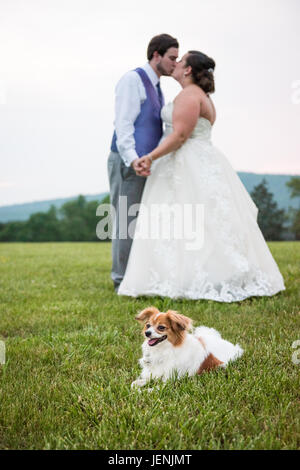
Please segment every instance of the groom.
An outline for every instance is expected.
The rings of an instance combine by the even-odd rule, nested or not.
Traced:
[[[140,203],[144,187],[148,173],[139,165],[139,157],[151,152],[158,144],[162,134],[162,124],[160,113],[164,100],[161,90],[159,78],[163,76],[169,76],[175,70],[179,44],[176,39],[167,34],[162,34],[152,38],[148,46],[147,53],[148,63],[142,67],[128,72],[121,78],[116,87],[114,131],[108,163],[108,171],[110,187],[110,201],[115,210],[114,231],[114,236],[112,240],[112,266],[111,277],[114,283],[115,290],[117,291],[125,272],[132,242],[132,238],[127,234],[120,233],[120,219],[126,217],[127,223],[127,229],[136,216],[129,216],[123,213],[124,199],[127,198],[127,210],[134,204]]]

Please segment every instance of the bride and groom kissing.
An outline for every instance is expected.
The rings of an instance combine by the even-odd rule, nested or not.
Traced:
[[[120,295],[137,296],[142,295],[151,296],[156,295],[174,298],[209,299],[224,302],[240,301],[252,296],[270,296],[285,289],[282,276],[257,224],[257,208],[228,160],[211,142],[211,131],[216,118],[216,111],[210,95],[215,91],[214,60],[198,50],[187,51],[178,61],[178,41],[167,33],[152,37],[147,50],[148,61],[144,66],[128,72],[121,78],[116,87],[114,131],[108,163],[111,203],[114,209],[111,275],[116,292]],[[175,204],[179,208],[201,206],[203,210],[203,217],[196,221],[196,229],[203,234],[203,243],[194,250],[187,249],[186,238],[173,236],[138,237],[145,225],[161,225],[170,229],[174,221],[165,211]],[[173,102],[165,105],[160,83],[160,76],[171,76],[178,81],[182,89]],[[127,207],[140,206],[138,217],[129,210],[126,215],[127,227],[136,223],[135,236],[120,236],[123,198],[127,200]],[[154,218],[148,220],[153,205],[161,207]]]

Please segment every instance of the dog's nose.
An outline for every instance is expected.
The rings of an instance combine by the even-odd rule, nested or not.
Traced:
[[[151,336],[151,332],[150,331],[146,331],[145,334],[147,337]]]

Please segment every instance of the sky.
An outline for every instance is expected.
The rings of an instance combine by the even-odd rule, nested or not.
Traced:
[[[145,64],[147,45],[152,37],[165,32],[177,38],[180,45],[179,56],[191,49],[197,49],[213,57],[216,63],[215,76],[216,92],[211,96],[217,109],[217,119],[213,129],[213,142],[226,156],[235,170],[259,173],[300,174],[300,0],[157,0],[113,0],[106,2],[99,0],[0,0],[0,206],[5,205],[108,191],[107,162],[113,129],[115,85],[123,74],[132,69]],[[179,84],[169,77],[162,77],[161,84],[167,102],[173,100],[180,90]]]

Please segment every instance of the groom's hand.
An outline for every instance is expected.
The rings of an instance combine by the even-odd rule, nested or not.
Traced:
[[[139,165],[142,167],[144,171],[149,171],[149,175],[152,163],[152,159],[149,155],[145,155],[141,157],[140,157],[139,161]]]
[[[145,168],[143,164],[140,160],[140,158],[136,158],[131,164],[132,167],[138,176],[143,176],[145,177],[150,175],[150,168],[148,169]]]

